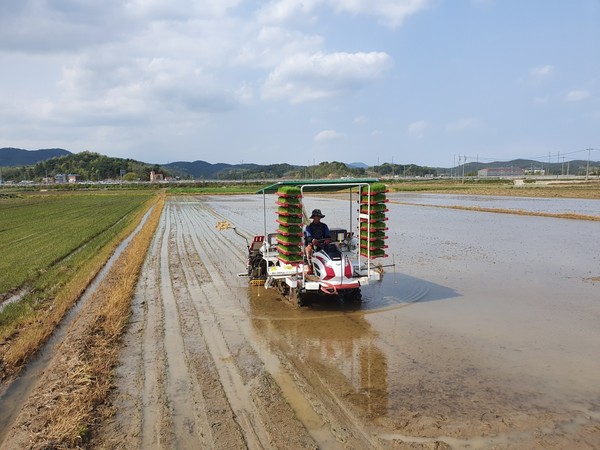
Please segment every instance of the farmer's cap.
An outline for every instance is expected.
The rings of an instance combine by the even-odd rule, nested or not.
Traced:
[[[320,209],[314,209],[310,217],[311,219],[317,216],[321,218],[325,217],[326,216],[322,214]]]

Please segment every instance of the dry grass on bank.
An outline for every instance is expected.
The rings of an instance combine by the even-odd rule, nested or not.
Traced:
[[[115,263],[104,281],[87,303],[84,309],[65,339],[39,388],[33,393],[26,407],[30,411],[18,426],[27,428],[29,448],[85,448],[95,424],[111,413],[110,405],[106,404],[113,377],[113,370],[117,363],[121,337],[131,313],[131,303],[139,274],[152,239],[159,222],[165,199],[162,195],[142,229],[133,239]]]

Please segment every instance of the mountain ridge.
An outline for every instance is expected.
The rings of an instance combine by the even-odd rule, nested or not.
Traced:
[[[14,167],[26,165],[32,165],[37,163],[54,157],[71,155],[73,153],[67,150],[59,148],[42,149],[34,150],[28,150],[11,147],[0,148],[0,167]]]
[[[71,156],[75,157],[87,154],[99,156],[116,161],[113,165],[120,164],[125,168],[128,164],[137,163],[152,167],[157,171],[164,171],[166,175],[186,179],[229,179],[233,180],[281,178],[308,178],[313,177],[326,178],[344,176],[363,176],[367,174],[378,176],[417,176],[434,175],[471,176],[476,175],[478,170],[485,168],[516,167],[526,170],[544,170],[548,173],[557,174],[581,174],[586,168],[588,160],[576,160],[560,163],[548,163],[534,160],[520,159],[509,161],[479,162],[475,161],[449,168],[420,166],[413,164],[395,164],[385,163],[372,167],[360,162],[347,163],[337,162],[322,162],[313,166],[300,166],[284,163],[265,165],[250,163],[235,164],[221,163],[210,163],[204,160],[186,161],[177,161],[166,164],[153,164],[121,158],[109,158],[102,155],[88,152],[74,153],[61,148],[50,149],[28,150],[10,147],[0,148],[0,167],[16,168],[35,165],[56,157]],[[83,168],[84,176],[92,170],[98,176],[98,162],[96,162],[96,168]],[[600,163],[590,160],[590,169],[598,170]]]

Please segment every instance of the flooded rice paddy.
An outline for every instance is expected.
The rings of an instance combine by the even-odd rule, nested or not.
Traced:
[[[445,194],[423,194],[401,193],[392,193],[387,196],[391,201],[409,204],[439,206],[456,206],[476,208],[485,208],[506,209],[518,211],[560,214],[574,214],[594,216],[600,216],[600,200],[586,199],[518,197],[504,196],[461,195]]]
[[[309,307],[295,308],[274,291],[252,285],[238,274],[246,271],[246,239],[277,229],[275,195],[169,197],[140,275],[109,403],[114,415],[95,424],[88,443],[89,448],[342,449],[529,449],[600,448],[600,240],[600,221],[522,215],[524,211],[568,212],[588,216],[598,212],[598,202],[589,201],[390,194],[387,258],[374,261],[386,266],[382,281],[362,286],[362,302],[347,302],[329,295],[314,299]],[[321,209],[330,228],[356,223],[357,204],[343,195],[304,197],[306,210]],[[29,405],[12,422],[1,448],[18,448],[36,438],[29,429],[37,405]],[[48,377],[57,376],[51,363],[38,378],[36,388],[42,389]],[[458,208],[466,206],[503,209],[504,214]],[[51,361],[62,359],[59,346]],[[230,222],[238,231],[217,225]]]
[[[267,348],[285,346],[357,421],[381,442],[417,445],[439,440],[457,448],[533,448],[562,447],[577,442],[581,449],[600,446],[600,392],[597,387],[600,371],[600,226],[597,222],[437,208],[421,205],[468,205],[532,211],[600,214],[600,202],[587,200],[501,198],[394,194],[389,197],[404,204],[389,204],[389,257],[383,263],[396,265],[387,269],[382,282],[363,287],[363,302],[359,306],[325,298],[299,310],[293,310],[262,288],[248,288],[240,279],[239,290],[247,292],[249,316],[255,333]],[[262,196],[212,199],[208,204],[240,230],[259,234],[263,233]],[[306,209],[321,208],[330,227],[345,226],[353,213],[346,200],[306,197]],[[266,196],[268,227],[274,215],[274,199]]]

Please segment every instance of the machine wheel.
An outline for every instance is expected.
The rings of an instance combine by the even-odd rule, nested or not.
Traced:
[[[302,306],[299,304],[298,297],[298,289],[296,288],[289,288],[288,291],[286,298],[287,297],[291,304],[297,307]]]
[[[297,295],[298,300],[297,302],[299,307],[305,306],[309,306],[311,303],[311,295],[306,293],[300,293],[300,291]]]
[[[360,288],[356,288],[349,291],[344,294],[344,300],[346,301],[359,303],[362,302],[362,294]]]
[[[249,273],[253,278],[266,278],[267,270],[267,262],[260,256],[253,260]]]
[[[308,306],[310,302],[307,294],[302,292],[297,288],[289,288],[289,291],[287,297],[292,304],[297,307]]]
[[[286,283],[281,280],[275,280],[275,285],[278,291],[282,296],[287,297],[290,289],[287,285]]]

